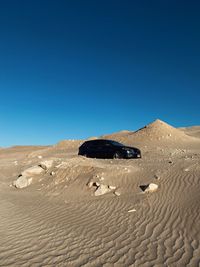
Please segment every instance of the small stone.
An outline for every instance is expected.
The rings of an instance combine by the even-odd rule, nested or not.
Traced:
[[[42,159],[42,156],[40,155],[37,157],[40,159]]]
[[[183,170],[187,172],[190,170],[187,168],[185,169]]]
[[[56,173],[53,171],[49,174],[52,176],[55,176]]]
[[[116,191],[113,193],[117,196],[120,196],[121,195],[120,192]]]
[[[128,210],[129,213],[134,212],[137,210],[135,209],[130,209],[132,210]]]
[[[109,185],[109,187],[108,185],[109,189],[114,190],[116,189],[116,186]]]
[[[87,184],[87,185],[90,189],[94,184],[94,182],[93,181],[89,181]]]
[[[155,179],[160,180],[160,176],[156,174],[154,176]]]

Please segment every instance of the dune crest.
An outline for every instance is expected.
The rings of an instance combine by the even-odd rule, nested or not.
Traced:
[[[152,141],[162,140],[179,141],[185,141],[190,139],[191,137],[188,136],[183,132],[178,129],[177,129],[161,120],[158,119],[153,122],[140,129],[134,133],[134,137],[141,138],[145,138]]]

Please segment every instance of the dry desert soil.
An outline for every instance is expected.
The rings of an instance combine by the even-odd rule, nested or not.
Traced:
[[[200,126],[181,128],[175,128],[160,120],[156,121],[135,132],[123,131],[102,137],[119,141],[125,144],[140,148],[142,152],[142,159],[92,159],[76,155],[82,140],[64,140],[53,146],[44,147],[24,146],[18,146],[0,149],[0,266],[78,266],[107,266],[119,266],[152,267],[165,266],[169,267],[200,266]],[[156,184],[159,188],[152,192],[142,191],[140,185]],[[22,188],[16,188],[19,174],[25,180],[21,181]]]

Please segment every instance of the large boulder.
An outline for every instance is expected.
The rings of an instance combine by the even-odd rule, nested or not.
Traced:
[[[31,167],[25,170],[21,173],[22,176],[29,177],[36,175],[40,175],[41,174],[45,171],[44,170],[42,167],[38,166],[34,166],[32,167]]]
[[[24,188],[28,186],[32,183],[32,178],[28,177],[30,178],[28,178],[24,176],[20,176],[17,180],[13,182],[13,185],[17,188],[22,189],[20,188]]]
[[[53,165],[54,161],[52,160],[45,160],[47,161],[42,161],[39,165],[42,169],[46,170],[51,168]]]

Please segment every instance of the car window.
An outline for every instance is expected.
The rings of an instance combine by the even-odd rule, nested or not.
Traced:
[[[124,145],[120,143],[115,141],[111,141],[111,144],[115,146],[124,146]]]

